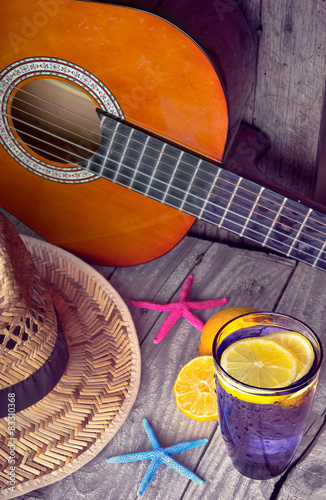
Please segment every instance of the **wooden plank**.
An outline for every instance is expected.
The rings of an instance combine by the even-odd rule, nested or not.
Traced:
[[[309,450],[308,454],[304,458],[289,475],[286,482],[282,487],[278,500],[296,500],[299,498],[306,498],[312,500],[319,500],[325,497],[326,471],[325,463],[326,447],[325,422],[319,435]]]
[[[255,96],[254,124],[270,135],[272,147],[264,163],[264,167],[270,176],[275,179],[274,174],[281,184],[309,196],[313,195],[316,177],[316,167],[325,88],[325,59],[326,51],[325,42],[326,4],[318,0],[307,2],[264,0],[262,4],[262,33],[260,37],[257,67],[257,82]]]
[[[130,307],[138,334],[140,343],[147,336],[153,327],[153,323],[161,323],[163,314],[156,311],[148,310],[144,310],[130,306],[130,299],[163,302],[170,301],[177,291],[181,281],[186,279],[187,276],[196,265],[196,261],[201,257],[213,243],[192,238],[184,238],[179,244],[167,254],[158,259],[144,265],[127,268],[118,268],[112,275],[112,269],[104,267],[97,267],[97,270],[106,277]],[[175,272],[179,279],[172,281],[167,278]]]
[[[243,111],[243,120],[249,124],[254,125],[269,136],[271,143],[271,150],[259,161],[259,169],[270,179],[294,191],[312,198],[314,194],[319,158],[319,143],[321,135],[323,110],[325,97],[326,51],[325,35],[326,15],[326,4],[321,0],[313,0],[309,2],[286,0],[241,0],[236,2],[243,12],[252,33],[256,49],[256,73],[254,89]],[[219,241],[234,241],[244,245],[243,241],[209,224],[197,221],[190,233],[200,235]]]
[[[325,488],[326,455],[325,422],[326,378],[326,367],[324,362],[322,367],[312,409],[308,421],[306,432],[294,459],[297,463],[290,470],[288,475],[277,486],[280,490],[280,499],[293,500],[300,498],[308,498],[316,500],[324,497],[326,493]],[[299,264],[278,306],[277,310],[294,316],[308,324],[316,333],[322,341],[325,351],[326,341],[325,314],[325,295],[319,292],[326,289],[326,274],[303,264]]]

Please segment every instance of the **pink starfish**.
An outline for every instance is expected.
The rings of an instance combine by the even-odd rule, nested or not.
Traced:
[[[179,296],[176,302],[164,305],[151,302],[130,300],[131,306],[152,309],[162,311],[171,311],[170,315],[166,319],[161,326],[153,342],[156,344],[160,343],[166,335],[170,329],[181,316],[185,317],[194,327],[201,331],[204,325],[204,323],[198,318],[192,314],[191,310],[202,310],[223,305],[227,302],[226,298],[196,302],[186,301],[190,293],[193,280],[193,276],[189,274],[183,285]]]

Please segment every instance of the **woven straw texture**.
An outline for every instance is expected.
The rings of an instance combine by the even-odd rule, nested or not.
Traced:
[[[0,418],[0,497],[11,498],[54,482],[72,473],[93,458],[112,438],[128,416],[138,392],[140,379],[140,353],[137,335],[129,311],[121,298],[103,277],[79,259],[64,251],[41,241],[25,236],[23,240],[30,251],[43,280],[49,287],[50,294],[66,336],[70,356],[67,368],[61,380],[47,396],[31,407],[15,414],[15,493],[9,492],[9,467],[8,462],[10,455],[8,428],[8,418]]]
[[[42,284],[30,254],[26,249],[19,235],[10,222],[4,217],[0,217],[0,375],[0,389],[11,386],[25,379],[42,366],[49,357],[55,344],[57,336],[57,321],[54,309],[46,287]],[[10,371],[6,370],[10,366]]]

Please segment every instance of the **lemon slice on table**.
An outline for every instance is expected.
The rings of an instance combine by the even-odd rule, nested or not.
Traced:
[[[235,379],[245,384],[260,388],[280,388],[291,384],[296,378],[298,371],[299,363],[297,358],[293,353],[278,342],[267,338],[265,337],[253,337],[240,340],[230,345],[222,354],[220,363],[223,369],[231,376]]]
[[[177,377],[174,386],[174,392],[177,405],[181,412],[187,416],[196,420],[203,421],[209,421],[218,419],[217,410],[217,402],[215,390],[214,367],[212,356],[200,356],[193,359],[182,368]]]
[[[293,331],[277,331],[269,334],[264,338],[275,340],[291,351],[298,359],[299,363],[298,372],[295,380],[298,380],[308,373],[314,361],[315,354],[312,346],[308,339],[307,339],[301,334],[297,332]]]

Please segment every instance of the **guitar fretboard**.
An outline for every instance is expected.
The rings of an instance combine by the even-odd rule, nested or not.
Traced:
[[[109,116],[103,116],[101,124],[102,130],[102,139],[100,147],[90,160],[82,164],[83,168],[91,171],[113,182],[191,215],[242,236],[294,259],[300,260],[322,270],[326,270],[326,216],[301,204],[226,170],[221,167],[132,127]]]

